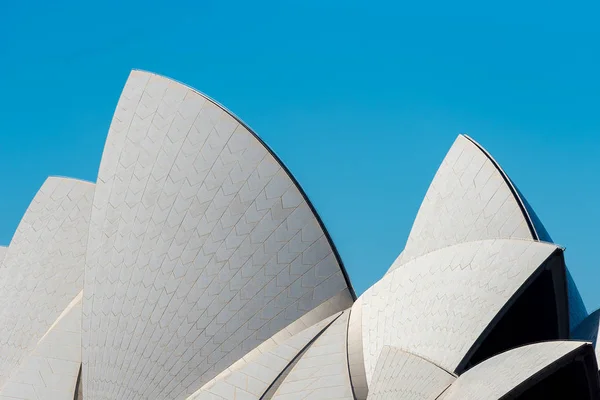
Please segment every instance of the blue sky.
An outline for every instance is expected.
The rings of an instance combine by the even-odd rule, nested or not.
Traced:
[[[111,116],[130,68],[150,70],[180,80],[214,97],[255,129],[295,174],[321,215],[339,249],[357,292],[361,293],[385,272],[403,247],[416,212],[435,171],[458,133],[468,133],[492,153],[531,203],[556,242],[567,247],[566,260],[590,311],[600,306],[600,261],[596,254],[600,241],[600,177],[600,31],[598,2],[509,1],[494,3],[476,1],[442,2],[330,1],[326,0],[239,2],[201,1],[185,2],[120,1],[88,2],[58,0],[54,2],[3,2],[0,6],[0,184],[0,245],[7,245],[32,197],[48,175],[64,175],[94,181]]]

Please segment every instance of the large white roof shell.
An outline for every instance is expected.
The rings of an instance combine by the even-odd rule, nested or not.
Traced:
[[[351,290],[336,252],[319,219],[299,187],[280,162],[246,126],[216,103],[184,85],[150,73],[133,71],[124,89],[112,122],[99,173],[90,230],[84,294],[83,374],[86,398],[93,399],[124,397],[131,399],[168,397],[185,398],[267,339],[326,300],[344,291],[352,303]]]

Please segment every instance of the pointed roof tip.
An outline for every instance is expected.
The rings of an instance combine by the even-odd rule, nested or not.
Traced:
[[[135,73],[138,73],[158,77],[179,85],[197,94],[212,103],[223,111],[228,114],[248,130],[256,137],[260,140],[263,145],[267,145],[256,133],[252,128],[239,117],[230,110],[216,100],[212,97],[201,91],[189,85],[171,77],[154,72],[146,70],[136,68],[132,68],[130,72],[130,76]],[[269,147],[269,151],[272,152],[272,151]]]
[[[540,241],[540,236],[537,231],[535,224],[531,216],[526,203],[512,181],[500,165],[494,158],[482,145],[466,134],[460,134],[465,138],[470,141],[473,145],[481,151],[495,167],[500,174],[512,193],[519,206],[526,221],[530,232],[534,240]]]
[[[459,133],[456,139],[456,141],[461,140],[459,139],[465,140],[476,147],[479,151],[483,152],[485,155],[489,157],[489,153],[476,141],[470,136],[466,133],[460,132],[462,133]]]
[[[137,68],[131,68],[130,75],[137,73],[146,75],[155,76],[166,80],[170,82],[178,84],[208,100],[238,121],[240,124],[244,125],[247,129],[251,130],[246,123],[245,123],[238,117],[224,106],[210,96],[189,85],[171,77],[154,72]]]
[[[481,151],[489,158],[492,158],[491,154],[478,142],[469,135],[466,133],[462,133],[458,135],[464,138],[471,142],[474,145]],[[493,161],[496,165],[497,163],[494,159]]]
[[[293,183],[299,190],[324,233],[331,248],[332,248],[338,263],[341,267],[342,272],[353,300],[357,300],[357,296],[341,257],[333,240],[324,223],[310,199],[300,184],[278,155],[272,149],[250,126],[234,113],[217,101],[208,95],[183,82],[177,80],[157,73],[135,68],[132,68],[130,74],[138,73],[156,76],[182,86],[202,97],[213,104],[231,117],[247,130],[273,157],[291,179]]]
[[[133,68],[130,70],[130,74],[133,73],[139,73],[153,75],[160,75],[154,72],[138,68]],[[169,79],[168,77],[167,79]]]

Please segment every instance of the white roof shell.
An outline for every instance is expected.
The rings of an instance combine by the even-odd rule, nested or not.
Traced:
[[[360,297],[362,301],[362,321],[363,343],[367,381],[371,381],[379,354],[384,345],[394,346],[429,360],[448,371],[454,371],[468,351],[504,305],[558,247],[552,244],[521,240],[498,239],[463,243],[437,250],[406,263],[402,267],[388,273]]]
[[[83,279],[87,236],[94,186],[90,183],[72,179],[52,177],[46,180],[30,204],[19,225],[7,250],[0,269],[0,324],[0,351],[3,361],[0,365],[0,385],[4,384],[12,373],[16,370],[26,356],[34,350],[38,342],[65,309],[83,288]]]
[[[459,243],[490,239],[538,239],[525,206],[509,179],[489,154],[470,138],[460,134],[442,162],[423,200],[402,253],[392,265],[390,271],[411,260],[432,251]]]
[[[81,364],[81,321],[82,311],[81,306],[82,292],[80,292],[53,324],[45,335],[40,339],[32,352],[27,355],[0,391],[0,400],[72,400],[74,395]]]
[[[485,361],[464,373],[440,396],[440,400],[497,400],[544,368],[586,344],[581,342],[571,341],[553,341],[532,344],[507,351]]]
[[[115,113],[100,167],[90,230],[84,293],[83,373],[86,399],[123,398],[131,399],[168,397],[176,399],[185,398],[264,341],[326,300],[344,291],[352,303],[350,289],[336,253],[311,206],[287,171],[268,149],[246,126],[216,103],[184,85],[150,73],[133,71],[124,89]]]

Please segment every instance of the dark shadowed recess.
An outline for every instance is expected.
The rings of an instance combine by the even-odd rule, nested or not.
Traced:
[[[74,400],[83,400],[83,391],[81,379],[82,377],[82,366],[80,366],[80,367],[74,393]]]
[[[486,328],[465,356],[455,371],[459,375],[474,366],[496,355],[514,348],[541,341],[569,339],[569,321],[566,277],[563,253],[562,249],[556,249],[510,299]]]
[[[553,363],[519,385],[499,400],[537,400],[541,399],[550,400],[557,399],[580,400],[595,400],[600,398],[600,383],[598,373],[598,367],[592,345],[586,344]]]
[[[571,332],[587,315],[587,311],[577,287],[567,268],[567,286],[569,301],[570,328]],[[525,197],[515,184],[511,182],[523,204],[527,212],[527,215],[530,219],[537,236],[537,240],[553,243],[554,242],[543,224]]]

